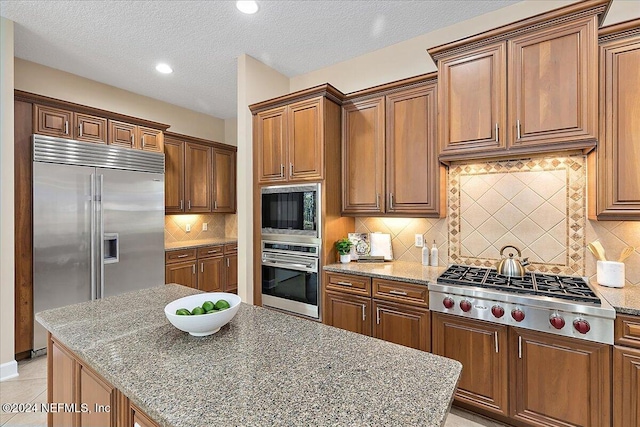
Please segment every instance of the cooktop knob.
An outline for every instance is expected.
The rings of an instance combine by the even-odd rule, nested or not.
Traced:
[[[446,297],[445,299],[444,297],[443,303],[444,307],[448,309],[452,308],[455,304],[454,300],[452,298],[448,297]]]
[[[516,308],[511,311],[511,315],[513,319],[517,322],[521,322],[525,318],[525,314],[521,309],[517,308]]]
[[[464,300],[460,302],[460,307],[463,312],[468,312],[471,310],[472,306],[471,302],[467,300]]]
[[[556,313],[555,313],[551,315],[549,319],[550,323],[554,328],[558,329],[562,329],[565,325],[565,321],[562,316]]]
[[[498,305],[494,305],[491,309],[492,314],[497,318],[501,318],[504,314],[505,313],[504,309],[500,306]]]
[[[590,330],[590,324],[586,320],[578,318],[579,319],[574,320],[573,325],[574,327],[579,333],[584,334],[588,333]]]

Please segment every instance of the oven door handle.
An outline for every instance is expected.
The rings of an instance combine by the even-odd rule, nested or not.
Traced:
[[[279,267],[288,269],[304,271],[313,272],[317,272],[317,269],[312,265],[286,262],[270,260],[263,260],[262,265],[268,266]]]

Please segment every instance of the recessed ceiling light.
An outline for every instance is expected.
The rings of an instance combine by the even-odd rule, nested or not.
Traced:
[[[161,73],[166,74],[172,73],[174,71],[173,70],[168,64],[164,63],[160,63],[156,65],[156,70]]]
[[[257,12],[258,10],[258,6],[257,2],[252,0],[247,0],[249,1],[237,1],[236,4],[237,9],[246,14],[253,14]]]

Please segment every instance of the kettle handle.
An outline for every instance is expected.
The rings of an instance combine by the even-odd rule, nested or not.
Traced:
[[[510,248],[509,247],[514,249],[517,251],[518,257],[521,257],[521,251],[516,247],[511,245],[507,245],[503,247],[502,247],[500,251],[500,256],[503,256],[503,252],[506,248]]]

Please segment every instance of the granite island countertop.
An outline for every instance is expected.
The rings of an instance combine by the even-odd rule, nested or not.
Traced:
[[[165,243],[165,250],[175,250],[189,248],[195,248],[213,245],[226,244],[233,243],[237,243],[237,238],[233,237],[224,237],[220,238],[215,238],[195,240],[181,241],[169,243]]]
[[[278,425],[353,426],[378,425],[401,426],[409,425],[444,426],[461,371],[461,363],[449,359],[263,308],[243,303],[233,320],[212,336],[196,338],[174,328],[166,319],[163,309],[168,302],[200,291],[178,285],[171,284],[37,313],[36,317],[55,337],[162,426],[199,426],[222,425],[269,426]]]
[[[425,285],[436,282],[437,278],[448,267],[426,267],[417,262],[397,261],[380,263],[360,263],[354,262],[342,264],[332,264],[325,266],[323,270],[331,272],[364,276],[389,280],[393,280]],[[592,287],[613,306],[617,313],[640,316],[640,285],[627,285],[622,288],[611,288],[598,285],[595,280],[591,280]]]

